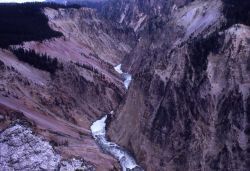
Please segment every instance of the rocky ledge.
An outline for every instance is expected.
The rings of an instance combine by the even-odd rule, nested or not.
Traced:
[[[19,171],[23,170],[30,171],[44,170],[51,171],[56,171],[54,170],[63,171],[72,171],[76,170],[91,171],[95,171],[95,168],[81,159],[62,160],[62,157],[58,154],[55,151],[50,143],[44,140],[40,137],[34,134],[29,127],[19,123],[16,123],[0,133],[0,161],[1,169],[8,171],[13,171],[11,170]]]

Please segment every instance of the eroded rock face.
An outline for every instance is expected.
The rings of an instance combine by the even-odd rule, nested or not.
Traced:
[[[113,23],[99,15],[96,10],[88,8],[72,9],[60,9],[56,10],[49,8],[44,8],[44,14],[48,17],[50,26],[55,30],[62,32],[65,38],[57,40],[51,42],[55,46],[61,42],[64,48],[60,49],[62,51],[69,51],[65,54],[71,58],[78,58],[79,62],[81,61],[81,58],[88,57],[88,62],[93,56],[95,60],[101,59],[102,63],[106,62],[114,65],[119,63],[123,58],[131,49],[135,41],[134,33],[118,25]],[[48,51],[50,48],[45,49],[40,47],[36,48],[40,45],[36,43],[36,45],[30,44],[35,50],[39,50]],[[60,55],[56,54],[54,55],[63,58],[65,58]],[[63,45],[64,41],[68,46]],[[47,41],[42,44],[48,43]],[[71,51],[73,47],[74,51]],[[29,43],[26,45],[29,46]],[[66,47],[70,46],[71,48]]]
[[[172,0],[168,1],[162,0],[158,0],[144,1],[136,0],[132,1],[128,0],[123,0],[115,1],[117,0],[112,0],[107,3],[107,5],[102,10],[103,15],[111,20],[118,22],[133,29],[135,32],[139,32],[143,30],[145,26],[145,25],[149,24],[147,23],[154,18],[160,17],[164,16],[165,18],[171,11],[183,6],[193,1],[191,0]]]
[[[227,18],[223,14],[223,3],[219,1],[212,1],[208,3],[204,1],[195,1],[177,9],[168,15],[169,20],[163,24],[153,27],[153,32],[148,32],[147,27],[142,31],[140,41],[130,56],[130,60],[126,62],[127,67],[133,74],[133,79],[125,101],[116,112],[117,116],[111,123],[109,134],[112,140],[130,149],[147,171],[184,170],[249,170],[249,125],[248,117],[250,87],[248,66],[250,43],[249,45],[250,29],[247,25],[227,25]],[[159,21],[164,21],[164,17],[160,17]]]
[[[57,153],[55,151],[51,144],[45,140],[38,136],[34,134],[32,130],[28,126],[28,124],[25,125],[17,122],[17,123],[6,129],[0,134],[0,151],[1,149],[0,157],[0,161],[1,169],[4,170],[9,171],[13,170],[17,171],[21,170],[34,171],[43,170],[54,171],[58,170],[59,171],[74,171],[78,169],[89,171],[95,171],[94,166],[90,165],[85,161],[81,159],[62,160],[62,157]]]
[[[15,170],[44,170],[56,170],[61,159],[61,157],[57,154],[56,154],[51,145],[47,142],[42,140],[41,138],[34,135],[30,129],[18,124],[17,124],[3,131],[0,136],[0,161],[1,169],[6,171]]]
[[[95,171],[95,168],[89,164],[82,160],[77,159],[73,159],[68,161],[67,160],[61,161],[60,165],[60,169],[58,170],[63,171],[73,171],[77,170],[90,171]]]

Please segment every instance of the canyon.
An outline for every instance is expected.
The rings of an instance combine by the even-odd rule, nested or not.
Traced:
[[[250,167],[250,25],[249,2],[244,0],[237,2],[230,0],[152,0],[148,1],[134,0],[110,0],[97,7],[60,6],[56,7],[43,5],[40,13],[45,16],[52,36],[13,43],[0,49],[0,169],[7,170],[46,170],[129,171],[197,171],[248,171]],[[19,57],[20,51],[24,54],[48,55],[45,60],[57,65],[52,73],[45,67]]]

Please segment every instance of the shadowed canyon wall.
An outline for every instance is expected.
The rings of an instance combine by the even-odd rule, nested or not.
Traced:
[[[165,12],[154,13],[154,18],[150,17],[139,29],[135,29],[140,38],[137,45],[125,60],[125,68],[133,74],[133,80],[126,97],[118,109],[109,129],[109,134],[112,140],[130,149],[145,169],[149,171],[194,170],[250,170],[249,154],[250,145],[249,140],[249,104],[250,72],[249,68],[250,48],[250,30],[249,23],[246,18],[248,14],[246,8],[232,5],[231,1],[197,1],[192,2],[180,1],[150,1],[152,7],[145,4],[137,4],[137,1],[132,1],[134,9],[149,8],[154,12],[157,6],[153,3],[167,3]],[[131,26],[131,20],[128,19],[126,25]],[[120,3],[127,3],[127,1],[120,1]],[[245,6],[250,5],[245,1],[241,1],[246,3]]]

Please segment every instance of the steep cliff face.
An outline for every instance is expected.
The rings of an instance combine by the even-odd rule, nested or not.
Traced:
[[[137,45],[125,61],[125,68],[133,74],[133,80],[125,99],[118,109],[109,129],[111,139],[128,148],[133,152],[144,168],[149,171],[182,170],[249,170],[249,147],[249,92],[250,85],[249,78],[249,45],[250,29],[247,20],[242,20],[246,15],[245,10],[232,8],[231,2],[214,0],[208,2],[198,0],[176,8],[174,4],[169,4],[168,8],[173,10],[167,16],[161,16],[148,21],[140,32],[140,37]],[[242,10],[242,15],[237,16],[233,22],[229,17],[230,8],[236,11]]]
[[[114,0],[110,0],[102,10],[102,12],[106,17],[110,19],[118,22],[133,29],[136,33],[137,32],[143,28],[147,22],[153,18],[167,15],[173,10],[177,8],[185,5],[193,1],[191,0],[168,0],[170,1],[160,0],[143,1],[137,0],[118,0],[120,1]]]
[[[96,10],[88,8],[84,8],[76,9],[72,8],[66,9],[60,9],[44,8],[44,14],[49,18],[49,24],[52,29],[63,33],[63,36],[60,38],[56,38],[39,42],[26,42],[23,46],[24,48],[33,49],[38,52],[42,53],[46,53],[53,57],[57,57],[63,60],[69,61],[84,62],[86,58],[89,58],[88,61],[95,60],[94,62],[97,63],[101,61],[114,65],[119,63],[123,58],[125,54],[129,53],[134,43],[133,33],[131,33],[125,29],[106,20],[97,14]],[[124,41],[128,38],[126,37],[130,37],[129,41]]]

